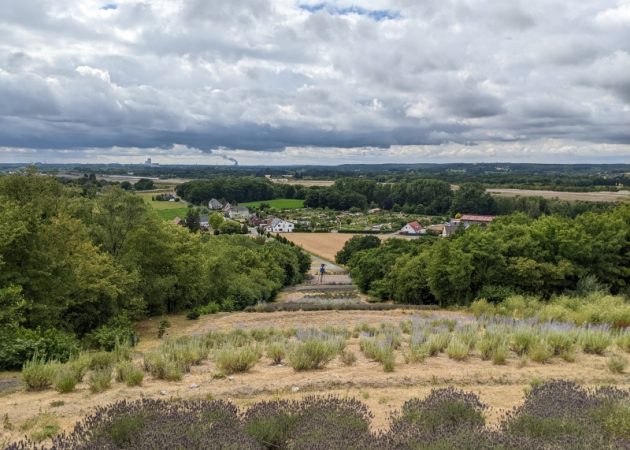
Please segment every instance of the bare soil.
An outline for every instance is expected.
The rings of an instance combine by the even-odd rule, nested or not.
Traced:
[[[295,373],[291,367],[284,365],[273,366],[266,356],[249,372],[222,379],[212,379],[216,370],[213,362],[209,360],[196,367],[179,382],[166,382],[146,376],[143,386],[130,388],[118,383],[104,393],[92,395],[84,382],[74,393],[60,394],[52,390],[40,392],[6,392],[0,395],[0,416],[7,414],[14,431],[0,429],[0,444],[22,437],[18,426],[41,412],[50,412],[56,416],[63,429],[69,430],[75,422],[98,407],[121,399],[134,400],[144,397],[168,399],[211,398],[230,400],[243,407],[265,399],[292,399],[314,394],[332,394],[357,398],[367,404],[375,415],[373,426],[377,429],[386,427],[390,413],[409,398],[425,396],[432,388],[452,385],[478,394],[489,407],[489,422],[496,421],[508,410],[521,402],[525,389],[533,380],[562,379],[572,380],[585,385],[609,384],[630,388],[630,376],[626,374],[611,374],[607,368],[607,357],[579,354],[575,364],[555,359],[550,364],[524,363],[512,355],[504,366],[497,366],[474,355],[465,362],[455,362],[444,355],[416,364],[405,364],[402,355],[398,353],[396,369],[393,373],[385,373],[379,364],[366,359],[359,350],[358,339],[349,339],[347,348],[357,356],[357,364],[347,368],[337,358],[323,370]],[[360,323],[377,324],[384,322],[396,323],[417,316],[466,320],[471,318],[459,312],[443,311],[424,313],[396,310],[392,311],[342,311],[254,313],[222,313],[190,321],[181,316],[167,317],[173,326],[169,330],[170,336],[199,335],[215,330],[245,329],[267,327],[318,327],[329,325],[351,328]],[[141,354],[161,344],[156,335],[160,317],[139,323],[140,340],[135,358],[137,364],[141,363]],[[51,402],[62,400],[62,405],[53,408]]]
[[[336,253],[343,248],[344,244],[357,234],[343,233],[285,233],[283,236],[292,242],[301,247],[306,251],[329,261],[334,261]]]

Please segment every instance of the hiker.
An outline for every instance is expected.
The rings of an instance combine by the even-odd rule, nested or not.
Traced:
[[[325,272],[325,264],[322,263],[319,269],[319,280],[320,284],[323,283],[323,279]]]

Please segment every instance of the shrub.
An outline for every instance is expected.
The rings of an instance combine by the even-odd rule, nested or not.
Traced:
[[[132,349],[131,345],[127,342],[121,342],[117,341],[112,352],[114,356],[115,361],[119,362],[124,361],[131,361],[132,357]]]
[[[221,311],[221,306],[217,303],[212,302],[208,304],[197,308],[197,309],[200,313],[201,314],[207,315],[211,314],[215,314]]]
[[[91,370],[95,370],[107,368],[111,368],[115,364],[116,360],[116,356],[114,353],[103,351],[95,352],[90,355],[91,358],[89,367]]]
[[[451,430],[463,427],[482,426],[486,423],[482,411],[487,407],[480,402],[476,395],[450,388],[433,390],[424,400],[415,399],[409,400],[403,404],[401,411],[393,414],[391,420],[390,433],[403,433],[412,430],[422,433],[431,433],[443,428]]]
[[[492,356],[496,351],[500,347],[506,347],[507,345],[506,339],[503,334],[497,332],[493,332],[487,331],[481,338],[478,343],[477,347],[479,351],[482,360],[490,360]]]
[[[189,320],[196,320],[200,317],[200,313],[198,310],[194,309],[187,313],[186,318]]]
[[[117,343],[129,343],[133,345],[138,341],[138,337],[129,318],[125,316],[118,316],[112,320],[107,324],[100,327],[88,334],[85,339],[88,344],[91,348],[95,348],[107,351],[112,351]]]
[[[609,369],[612,373],[616,373],[620,374],[624,372],[627,367],[627,360],[623,357],[619,355],[613,355],[607,360],[607,365]]]
[[[245,432],[266,448],[285,448],[290,435],[298,419],[296,415],[297,405],[295,402],[283,401],[272,401],[270,402],[260,402],[248,409],[243,418]]]
[[[272,341],[267,346],[267,356],[272,360],[273,364],[280,364],[286,356],[287,350],[287,346],[286,342],[282,341]]]
[[[624,331],[624,332],[620,334],[617,338],[616,343],[619,348],[626,352],[630,353],[630,331]]]
[[[451,336],[449,332],[439,332],[441,333],[431,334],[427,339],[426,344],[427,354],[430,356],[436,356],[440,353],[446,350],[448,346],[451,339]]]
[[[179,381],[183,376],[183,369],[178,361],[169,358],[168,355],[163,352],[158,351],[146,354],[144,358],[144,364],[145,370],[149,372],[154,377],[157,379],[161,379],[169,381]]]
[[[215,355],[215,361],[218,368],[225,374],[229,374],[249,371],[261,357],[261,351],[257,346],[249,345],[237,348],[230,345],[228,345],[217,351]]]
[[[143,380],[144,376],[143,372],[139,369],[130,361],[118,363],[116,367],[116,382],[123,382],[129,387],[141,385]]]
[[[529,358],[533,361],[541,363],[545,363],[549,361],[553,356],[553,348],[543,339],[539,339],[529,347],[528,354]]]
[[[357,359],[356,355],[352,352],[351,351],[343,350],[340,354],[340,359],[343,364],[347,366],[352,366],[356,363]]]
[[[35,356],[31,360],[24,363],[22,370],[22,379],[26,385],[28,390],[41,390],[49,388],[54,382],[56,373],[59,368],[59,364],[54,361],[48,362],[43,358]]]
[[[289,363],[295,371],[313,370],[320,369],[326,366],[340,351],[338,342],[332,340],[322,339],[308,339],[301,342],[296,342],[289,351],[288,358]]]
[[[424,362],[429,355],[428,349],[425,343],[419,344],[410,343],[408,350],[404,355],[406,364],[410,364]]]
[[[446,352],[450,359],[457,361],[463,361],[467,359],[469,354],[470,349],[469,344],[457,337],[453,337],[450,341],[448,346]]]
[[[79,344],[74,335],[54,329],[50,329],[43,331],[36,331],[14,326],[2,325],[0,329],[0,364],[0,370],[12,370],[21,368],[25,362],[32,360],[35,355],[46,360],[65,362],[79,352]]]
[[[533,329],[526,327],[521,327],[513,332],[511,340],[511,350],[515,352],[518,356],[522,356],[527,353],[532,345],[537,341],[537,337]]]
[[[602,355],[605,351],[612,343],[612,338],[609,332],[604,330],[593,328],[587,328],[580,331],[578,342],[582,349],[585,353]]]
[[[103,392],[111,386],[112,372],[112,367],[103,367],[95,370],[91,373],[88,381],[90,389],[92,393],[99,393]]]
[[[163,318],[160,322],[157,335],[160,340],[164,335],[165,334],[167,329],[170,328],[171,325],[169,321]]]
[[[83,352],[78,355],[66,363],[66,367],[70,368],[73,371],[78,382],[81,382],[90,367],[92,359],[90,354],[86,352]]]
[[[509,351],[509,349],[506,341],[500,343],[497,347],[493,349],[491,356],[492,361],[494,365],[502,365],[506,363]]]
[[[395,367],[395,355],[394,351],[395,345],[395,341],[389,336],[380,335],[377,337],[365,337],[360,340],[360,348],[366,357],[367,358],[375,360],[381,364],[385,372],[392,372]]]
[[[72,392],[75,388],[78,381],[76,371],[70,367],[66,366],[62,366],[57,372],[54,379],[54,387],[57,392],[62,393],[67,393]]]

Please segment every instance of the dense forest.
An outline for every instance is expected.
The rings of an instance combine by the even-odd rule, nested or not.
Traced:
[[[129,336],[130,321],[147,316],[181,311],[211,304],[226,310],[239,309],[273,297],[282,286],[299,282],[310,265],[310,258],[297,248],[272,239],[254,239],[238,236],[213,236],[190,233],[187,229],[159,220],[141,198],[114,186],[106,186],[96,195],[85,195],[85,190],[75,185],[65,185],[51,177],[31,173],[0,177],[0,343],[0,369],[18,367],[36,352],[45,357],[65,358],[78,344],[77,338],[98,345],[109,345],[116,335]]]
[[[264,200],[269,200],[277,198],[304,198],[304,187],[285,184],[274,184],[265,178],[253,177],[218,176],[207,180],[196,180],[181,184],[176,189],[177,194],[184,199],[194,204],[204,204],[213,198],[225,200],[231,202],[246,202]]]
[[[387,240],[383,244],[367,246],[354,237],[340,254],[347,262],[354,280],[361,289],[383,299],[391,299],[403,303],[437,303],[443,306],[467,304],[470,300],[480,297],[499,300],[514,293],[533,294],[545,297],[578,290],[587,283],[615,293],[630,293],[630,205],[624,205],[608,212],[580,214],[576,218],[545,216],[535,219],[519,213],[497,219],[486,229],[473,226],[456,234],[448,239],[409,241],[395,239]]]

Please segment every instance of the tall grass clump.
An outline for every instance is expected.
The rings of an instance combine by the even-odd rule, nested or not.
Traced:
[[[531,346],[539,339],[534,329],[528,326],[520,326],[512,333],[510,346],[512,351],[518,355],[518,356],[522,356],[528,353]]]
[[[616,339],[616,343],[619,348],[624,351],[630,353],[630,331],[626,330],[618,335]]]
[[[60,366],[60,364],[55,361],[46,361],[45,358],[35,355],[31,360],[24,363],[21,374],[23,382],[24,382],[28,390],[43,390],[49,388],[55,380],[55,376]]]
[[[549,361],[553,357],[554,353],[553,347],[543,338],[540,338],[536,341],[529,347],[527,355],[532,361],[540,363],[545,363]]]
[[[487,331],[480,339],[477,346],[481,356],[482,360],[492,360],[493,364],[498,365],[505,364],[509,351],[508,339],[504,330],[497,330],[495,331]]]
[[[151,374],[154,378],[169,381],[179,381],[183,376],[184,371],[180,364],[177,360],[171,359],[167,353],[161,351],[157,351],[145,354],[144,361],[144,369]]]
[[[434,334],[430,334],[427,338],[425,345],[428,356],[436,356],[441,353],[445,351],[448,346],[451,339],[451,334],[447,331],[441,331]]]
[[[103,392],[108,389],[111,385],[112,377],[112,367],[104,367],[92,371],[88,380],[89,385],[91,393],[99,393]]]
[[[272,363],[276,365],[281,364],[286,357],[287,353],[287,344],[286,340],[275,340],[268,343],[266,351],[267,355],[272,361]]]
[[[295,371],[315,370],[325,367],[341,350],[338,341],[327,339],[318,339],[314,338],[296,342],[292,345],[288,355],[288,362]]]
[[[99,351],[90,354],[90,363],[89,367],[91,370],[95,370],[113,367],[116,362],[116,356],[113,352]]]
[[[219,370],[226,374],[229,374],[249,371],[256,363],[260,359],[262,354],[260,348],[256,345],[247,345],[240,347],[234,347],[230,345],[227,345],[215,352],[215,362]]]
[[[70,367],[66,365],[62,365],[57,371],[55,375],[54,382],[54,387],[57,392],[62,393],[68,393],[73,391],[78,383],[77,375],[75,371]]]
[[[138,368],[130,361],[124,361],[118,363],[116,367],[116,382],[123,382],[130,387],[137,386],[141,385],[144,378],[144,372]]]
[[[612,355],[607,362],[607,366],[609,370],[613,373],[622,374],[626,370],[628,363],[626,359],[622,356],[618,355]]]
[[[363,337],[360,341],[360,348],[366,357],[366,358],[374,360],[381,364],[385,372],[392,372],[395,368],[395,351],[396,343],[391,336],[381,335],[374,337]]]
[[[602,328],[589,327],[581,330],[578,337],[578,343],[584,352],[590,354],[602,355],[611,344],[612,344],[613,340],[611,333],[606,329]]]
[[[467,359],[469,355],[470,351],[470,345],[465,341],[459,337],[455,336],[450,341],[446,350],[448,357],[456,361],[463,361]]]

